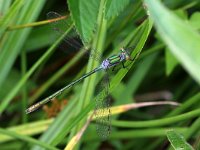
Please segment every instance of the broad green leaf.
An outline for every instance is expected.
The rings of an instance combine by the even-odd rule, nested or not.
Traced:
[[[93,31],[95,30],[97,19],[99,7],[100,1],[94,0],[87,0],[87,2],[86,2],[82,0],[68,0],[68,3],[71,15],[74,22],[77,30],[80,35],[81,38],[85,43],[90,42],[90,41],[92,37]]]
[[[184,21],[179,18],[169,10],[160,3],[159,1],[155,0],[150,1],[146,0],[145,1],[149,12],[155,23],[155,25],[160,35],[164,41],[168,46],[170,50],[177,59],[181,64],[194,79],[200,84],[200,58],[199,60],[200,52],[200,35],[190,26]]]
[[[110,19],[112,17],[118,16],[124,9],[128,4],[129,4],[130,0],[124,0],[120,1],[116,0],[107,0],[105,8],[105,15],[106,19]]]
[[[191,146],[187,143],[182,135],[173,130],[169,130],[168,132],[167,130],[167,137],[170,142],[172,146],[175,150],[195,150],[191,147],[193,146]]]
[[[178,64],[178,62],[176,58],[170,51],[167,47],[165,50],[165,54],[166,70],[166,75],[169,76],[173,71]],[[186,11],[185,11],[181,9],[174,11],[177,16],[184,20],[187,20],[187,15]]]

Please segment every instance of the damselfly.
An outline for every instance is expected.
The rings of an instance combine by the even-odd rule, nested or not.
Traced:
[[[130,55],[126,50],[125,48],[121,48],[119,53],[111,56],[106,59],[104,59],[100,65],[100,66],[89,72],[84,75],[78,79],[72,82],[66,86],[56,92],[43,100],[29,107],[26,111],[27,114],[32,112],[34,111],[43,105],[47,103],[52,100],[59,95],[64,91],[70,88],[81,81],[93,74],[102,70],[106,71],[110,69],[111,68],[115,68],[117,65],[122,64],[122,65],[125,69],[124,63],[129,60],[129,61],[133,61],[133,59],[131,59]],[[102,113],[100,114],[96,114],[97,121],[100,125],[97,126],[97,131],[100,136],[104,138],[105,138],[109,135],[110,129],[110,124],[109,126],[110,120],[110,110],[109,105],[110,107],[110,102],[108,99],[108,87],[107,89],[104,85],[105,90],[104,94],[96,99],[96,110],[102,110],[100,111],[96,111]],[[58,27],[60,24],[65,25],[65,23],[67,27],[67,24],[62,20],[55,22],[53,29],[59,34],[63,34],[64,32]],[[69,38],[70,37],[66,37],[64,40],[70,45],[76,47],[74,48],[80,47],[80,46],[79,42]],[[48,14],[48,18],[55,18],[62,17],[62,16],[55,12],[51,12],[49,13]],[[107,117],[103,116],[104,113],[107,113]],[[94,58],[101,58],[99,57],[94,57],[94,55],[91,56]],[[83,49],[86,51],[89,49]]]

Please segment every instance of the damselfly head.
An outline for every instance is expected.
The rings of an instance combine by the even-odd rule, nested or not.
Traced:
[[[127,51],[123,48],[121,48],[121,52],[125,57],[126,60],[131,60],[131,57],[128,51]]]

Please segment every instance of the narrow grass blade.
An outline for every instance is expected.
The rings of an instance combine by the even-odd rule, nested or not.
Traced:
[[[153,128],[151,129],[142,129],[130,130],[126,131],[128,130],[112,131],[114,132],[110,135],[109,140],[124,139],[141,138],[152,138],[159,137],[157,138],[166,137],[166,131],[167,131],[171,128]],[[85,137],[84,141],[86,141],[90,142],[96,140],[100,140],[99,137],[98,137],[94,135],[90,135],[86,137]],[[189,129],[184,127],[182,128],[175,127],[174,129],[178,131],[179,132],[184,132],[188,130]],[[145,148],[148,148],[148,146],[145,146]]]
[[[159,119],[148,121],[121,121],[123,120],[117,121],[112,121],[112,125],[115,126],[121,127],[134,128],[139,127],[137,128],[150,127],[154,127],[167,125],[180,122],[180,121],[184,121],[188,119],[195,118],[193,117],[198,117],[200,114],[200,109],[196,109],[198,110],[195,110],[179,115],[171,117],[163,118],[164,119]]]

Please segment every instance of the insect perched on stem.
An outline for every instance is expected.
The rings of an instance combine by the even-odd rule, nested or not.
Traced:
[[[127,49],[125,48],[121,48],[119,53],[111,56],[106,59],[103,60],[99,67],[98,67],[87,73],[78,79],[70,83],[66,86],[56,92],[43,100],[29,107],[26,111],[27,115],[28,114],[36,110],[45,104],[52,100],[59,95],[64,91],[72,87],[76,84],[93,74],[102,70],[106,72],[112,68],[112,70],[115,70],[113,69],[121,63],[124,69],[125,67],[124,63],[127,61],[132,61],[135,59],[131,59],[131,57],[127,50],[132,48],[132,47]],[[95,112],[95,116],[97,124],[97,131],[100,136],[105,139],[110,133],[111,126],[110,125],[110,116],[111,112],[109,106],[110,108],[110,102],[108,94],[109,86],[106,86],[110,84],[105,84],[103,88],[105,92],[101,95],[99,96],[95,99],[96,103]],[[60,25],[64,25],[68,26],[64,20],[60,20],[55,23],[53,23],[53,29],[55,30],[57,34],[62,34],[65,32],[63,31],[59,27]],[[73,39],[70,39],[70,37],[65,37],[64,40],[67,44],[76,48],[81,48],[82,46],[79,42]],[[57,18],[62,17],[62,16],[55,12],[50,12],[47,14],[49,18]],[[101,58],[96,55],[89,55],[92,56],[96,61],[98,57],[99,58]],[[108,75],[103,78],[108,82],[109,80]],[[89,53],[88,49],[84,48],[83,49],[83,50]]]

